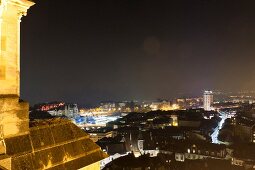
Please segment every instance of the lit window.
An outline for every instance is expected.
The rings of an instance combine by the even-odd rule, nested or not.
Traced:
[[[190,149],[188,149],[187,152],[190,153]]]

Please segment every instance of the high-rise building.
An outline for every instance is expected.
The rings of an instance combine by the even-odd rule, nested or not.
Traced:
[[[204,91],[203,100],[203,102],[204,110],[208,111],[212,110],[213,98],[213,92],[211,91]]]

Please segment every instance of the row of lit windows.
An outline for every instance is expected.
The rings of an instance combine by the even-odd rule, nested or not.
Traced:
[[[211,156],[215,156],[215,152],[211,152]],[[193,148],[192,151],[193,154],[196,153],[195,148],[194,150]],[[209,151],[206,151],[205,154],[209,156]],[[200,154],[201,154],[201,151],[199,150],[197,150],[197,153]],[[191,150],[189,149],[186,150],[188,151],[186,152],[191,153]],[[217,153],[217,156],[221,156],[221,154],[219,153]],[[254,141],[255,143],[255,140]]]

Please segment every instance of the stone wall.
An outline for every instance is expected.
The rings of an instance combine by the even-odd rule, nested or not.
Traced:
[[[1,88],[0,89],[0,94],[13,94],[19,96],[20,92],[20,22],[21,17],[26,14],[28,8],[34,4],[33,2],[26,0],[2,0],[0,3],[0,39],[1,37],[0,44],[0,84]]]
[[[28,115],[29,109],[29,105],[27,102],[23,102],[19,101],[19,97],[14,95],[0,95],[0,136],[3,137],[11,137],[17,135],[21,135],[25,134],[29,132],[29,113]]]

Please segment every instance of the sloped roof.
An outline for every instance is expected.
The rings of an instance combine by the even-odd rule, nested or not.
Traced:
[[[105,153],[101,151],[101,148],[92,141],[87,134],[78,127],[68,120],[60,119],[51,119],[53,120],[31,122],[30,125],[31,126],[29,134],[14,137],[5,139],[6,150],[6,154],[11,158],[12,169],[18,170],[29,169],[64,169],[78,169],[99,161],[107,157]]]

